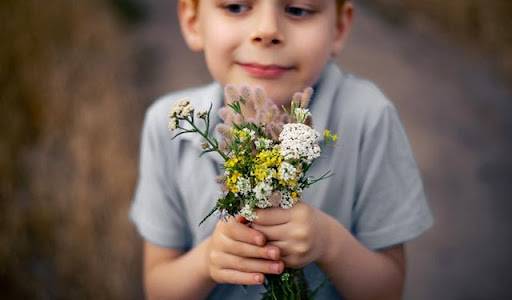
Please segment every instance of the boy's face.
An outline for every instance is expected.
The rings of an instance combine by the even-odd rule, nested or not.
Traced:
[[[208,68],[213,78],[222,84],[244,84],[254,86],[261,86],[278,105],[287,105],[294,92],[302,91],[305,87],[313,85],[318,79],[323,68],[330,57],[340,51],[344,43],[351,22],[352,8],[347,3],[338,16],[335,0],[254,0],[250,1],[232,0],[200,0],[197,10],[191,2],[181,0],[179,10],[182,30],[189,46],[194,50],[204,51]]]

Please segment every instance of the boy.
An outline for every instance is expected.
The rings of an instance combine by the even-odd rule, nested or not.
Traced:
[[[204,52],[208,68],[216,82],[208,86],[167,95],[157,102],[147,111],[142,137],[139,181],[130,216],[146,241],[144,249],[144,273],[146,293],[149,299],[197,299],[209,296],[213,299],[260,299],[264,273],[280,274],[285,267],[304,267],[310,287],[316,287],[326,276],[330,281],[320,289],[316,299],[400,299],[405,277],[404,242],[416,237],[432,225],[432,218],[424,196],[421,180],[404,131],[393,106],[371,83],[342,72],[329,60],[343,48],[352,22],[353,7],[349,1],[321,0],[208,0],[194,1],[180,0],[178,5],[181,29],[186,41],[192,50]],[[222,86],[229,83],[261,86],[279,106],[288,104],[293,93],[312,85],[316,91],[310,105],[314,128],[321,132],[327,128],[341,134],[341,141],[338,147],[326,149],[310,171],[312,175],[327,170],[333,171],[335,176],[314,185],[303,192],[303,200],[289,210],[273,208],[257,211],[258,219],[249,227],[230,219],[226,222],[211,218],[201,226],[196,226],[214,204],[220,191],[213,179],[221,172],[219,158],[212,154],[199,158],[201,139],[184,134],[172,142],[167,131],[167,112],[174,101],[189,96],[195,108],[201,110],[213,102],[212,117],[222,105]],[[232,283],[248,285],[247,292]],[[220,121],[215,118],[212,128]]]

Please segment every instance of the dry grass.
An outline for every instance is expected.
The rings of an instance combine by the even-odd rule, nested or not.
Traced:
[[[110,8],[101,1],[78,1],[58,0],[43,4],[36,0],[19,1],[7,0],[0,3],[0,14],[2,46],[0,50],[1,110],[5,115],[0,120],[0,288],[5,299],[130,299],[140,297],[139,276],[140,255],[132,229],[127,220],[127,211],[135,179],[136,165],[136,148],[140,119],[129,119],[141,114],[134,111],[136,95],[131,84],[132,78],[130,45]]]

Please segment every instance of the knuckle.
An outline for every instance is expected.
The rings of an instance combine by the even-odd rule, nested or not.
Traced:
[[[311,211],[307,205],[300,205],[298,211],[297,210],[297,215],[300,219],[304,220],[308,220],[311,216]]]
[[[223,279],[222,277],[216,269],[212,269],[210,273],[211,277],[215,282],[219,283],[223,283]]]
[[[242,271],[247,271],[248,269],[247,262],[241,257],[235,257],[233,260],[233,266]]]
[[[220,256],[221,256],[219,251],[214,250],[210,252],[209,257],[210,262],[215,265],[219,265],[218,264],[220,260]]]
[[[268,248],[264,248],[262,247],[257,249],[256,254],[259,257],[264,258],[269,257],[269,250]]]
[[[236,249],[236,242],[234,241],[229,237],[224,235],[221,241],[223,250],[224,249]]]
[[[308,253],[309,249],[308,245],[304,243],[300,243],[294,249],[296,254],[302,256],[306,255]]]
[[[238,247],[238,251],[240,256],[247,257],[253,257],[255,254],[254,248],[250,245],[243,243],[242,245]]]
[[[295,239],[301,241],[306,239],[307,237],[307,231],[302,228],[297,228],[294,232],[294,234],[293,235]]]

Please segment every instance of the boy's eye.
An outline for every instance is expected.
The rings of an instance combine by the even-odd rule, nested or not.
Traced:
[[[314,12],[313,11],[305,8],[294,6],[287,6],[285,9],[286,13],[292,16],[297,17],[305,17],[310,15]]]
[[[232,14],[241,14],[249,10],[249,6],[248,5],[235,3],[236,4],[225,4],[223,8],[228,12]]]

